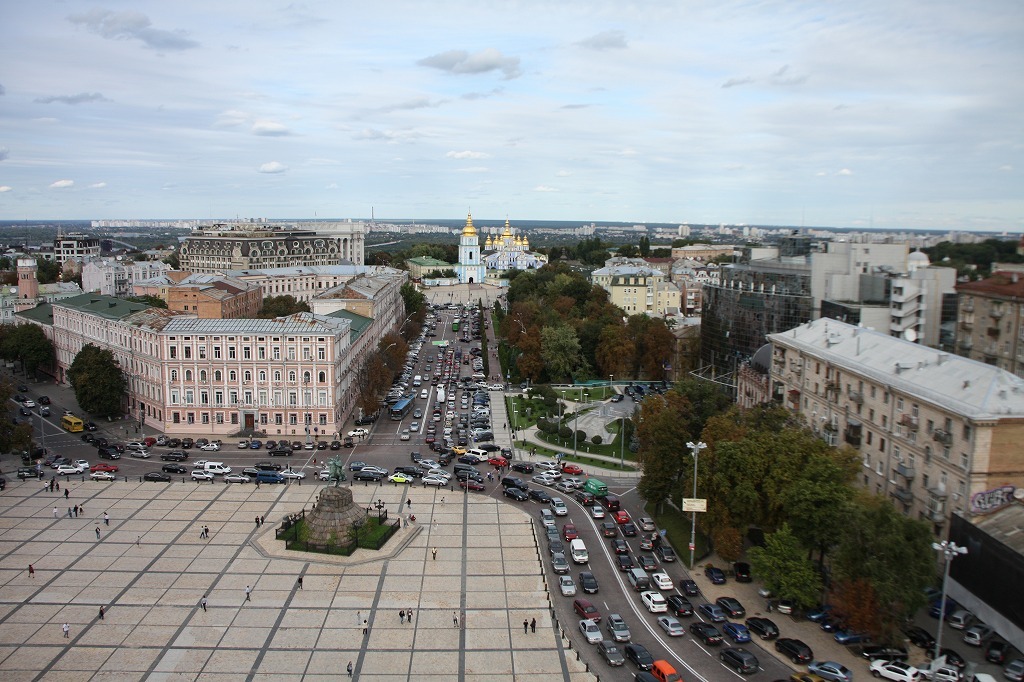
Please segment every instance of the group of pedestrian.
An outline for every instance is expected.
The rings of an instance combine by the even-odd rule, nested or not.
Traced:
[[[536,619],[534,618],[528,621],[525,618],[523,623],[524,629],[524,634],[527,634],[528,630],[533,633],[537,632],[536,631]]]
[[[77,504],[72,507],[68,508],[67,515],[70,518],[74,517],[76,518],[80,516],[80,515],[84,516],[84,506],[78,505]]]
[[[256,528],[260,528],[265,522],[265,517],[263,516],[256,516],[255,518],[255,522]]]
[[[400,610],[399,614],[400,618],[400,623],[405,624],[407,620],[409,624],[413,623],[412,622],[413,616],[413,611],[411,608],[407,610]],[[365,629],[364,632],[365,635]]]
[[[49,484],[44,484],[44,491],[48,489],[51,493],[55,491],[60,492],[60,486],[58,481],[52,476],[48,483]],[[66,496],[67,497],[68,490],[65,490]]]
[[[201,528],[200,539],[209,539],[209,530],[208,526],[204,525]]]

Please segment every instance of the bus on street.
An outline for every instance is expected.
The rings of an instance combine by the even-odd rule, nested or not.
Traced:
[[[413,400],[411,397],[407,397],[400,400],[390,408],[390,416],[391,420],[400,421],[410,412],[413,406]]]
[[[81,432],[84,430],[84,421],[73,415],[64,415],[61,420],[61,425],[66,431],[74,433]]]

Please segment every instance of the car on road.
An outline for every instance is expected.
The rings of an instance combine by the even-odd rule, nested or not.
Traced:
[[[203,470],[193,470],[190,474],[191,479],[195,481],[214,481],[214,475],[210,472]]]
[[[615,555],[628,555],[630,551],[628,543],[624,540],[620,538],[611,539],[611,546],[612,550]]]
[[[459,486],[463,488],[472,491],[485,491],[486,487],[483,483],[477,480],[473,479],[465,479],[459,482]]]
[[[647,671],[651,670],[655,661],[653,657],[643,645],[636,643],[630,643],[623,646],[624,654],[626,658],[642,671]]]
[[[679,637],[684,635],[685,631],[682,625],[674,616],[665,615],[657,617],[657,623],[668,636],[675,637]]]
[[[701,621],[697,621],[690,624],[689,629],[693,636],[709,646],[716,646],[722,643],[723,639],[721,632],[713,625]]]
[[[657,530],[654,522],[652,518],[646,517],[641,517],[637,522],[642,531],[651,532]]]
[[[188,454],[182,451],[170,451],[172,452],[165,453],[160,456],[160,459],[166,461],[173,461],[177,462],[184,461],[188,459]]]
[[[598,505],[594,505],[590,510],[592,518],[597,519],[601,519],[605,518],[605,513],[604,508]]]
[[[904,662],[898,661],[893,661],[875,660],[870,665],[869,670],[874,677],[902,682],[919,682],[923,677],[922,673],[916,668]]]
[[[705,567],[705,576],[710,580],[712,584],[719,585],[726,583],[726,577],[722,569],[711,566]]]
[[[388,481],[393,483],[397,483],[408,484],[413,483],[415,479],[411,476],[404,473],[399,472],[393,474],[388,477]]]
[[[535,470],[533,464],[526,462],[514,462],[511,466],[511,470],[522,473],[532,474]]]
[[[696,582],[691,579],[685,579],[680,581],[679,588],[687,596],[699,596],[699,589]]]
[[[304,472],[291,470],[292,469],[287,469],[280,472],[281,476],[286,479],[295,480],[300,480],[304,479],[306,475]]]
[[[729,622],[722,626],[722,633],[732,639],[734,643],[745,643],[751,641],[750,633],[745,625],[737,623]]]
[[[598,644],[603,640],[603,636],[597,623],[589,619],[579,620],[579,630],[583,635],[588,644]]]
[[[552,570],[557,574],[564,574],[568,573],[570,569],[570,565],[564,553],[555,553],[551,555]]]
[[[991,640],[986,648],[985,656],[985,660],[992,663],[1003,664],[1011,651],[1011,647],[1007,642],[998,640]]]
[[[757,672],[759,668],[759,663],[756,657],[751,653],[745,649],[738,647],[732,647],[721,652],[719,656],[722,662],[742,674],[752,674]]]
[[[504,496],[508,497],[520,502],[527,501],[529,498],[528,494],[524,491],[518,488],[506,488],[504,491]]]
[[[448,477],[438,474],[427,474],[421,479],[421,483],[425,486],[429,485],[441,487],[448,485],[450,479]]]
[[[600,524],[600,528],[603,536],[607,538],[614,538],[619,536],[618,526],[614,522],[608,521]]]
[[[620,510],[613,513],[613,517],[616,523],[621,525],[630,522],[630,517],[628,513],[624,510]]]
[[[561,575],[559,578],[559,586],[562,596],[575,596],[577,592],[576,586],[571,576],[565,575]]]
[[[770,619],[761,617],[752,617],[745,620],[745,623],[748,629],[759,637],[764,640],[771,640],[779,637],[779,630],[777,625]]]
[[[661,544],[656,548],[655,553],[661,561],[667,563],[676,561],[676,555],[673,549],[665,544]]]
[[[63,476],[81,474],[85,472],[87,468],[80,465],[72,464],[63,464],[57,467],[57,474]]]
[[[138,449],[129,451],[132,458],[138,458],[147,459],[152,455],[146,450],[136,450]]]
[[[116,479],[115,474],[109,471],[93,471],[90,475],[90,479],[98,481],[112,481]]]
[[[177,463],[173,463],[169,464],[162,465],[162,471],[167,473],[180,474],[185,474],[189,471],[185,466]]]
[[[629,629],[623,618],[618,613],[613,613],[608,616],[606,624],[606,628],[612,639],[616,642],[629,642],[631,639],[631,634]]]
[[[620,571],[627,571],[635,567],[635,564],[631,556],[628,554],[617,554],[616,557],[618,567]]]
[[[666,597],[669,612],[678,617],[693,616],[693,608],[691,603],[686,597],[673,593]]]
[[[649,575],[651,581],[659,590],[670,591],[674,589],[674,583],[668,574],[663,571],[657,571]]]
[[[813,652],[802,640],[791,638],[778,638],[775,643],[775,649],[796,664],[807,663],[814,659]]]
[[[716,604],[722,608],[727,613],[730,618],[741,618],[745,617],[746,613],[745,609],[739,601],[732,597],[723,596],[716,599]]]
[[[248,476],[243,474],[235,473],[224,475],[224,483],[249,483],[252,479]]]
[[[211,442],[200,446],[200,450],[205,451],[219,451],[221,448],[220,444],[216,442]]]
[[[168,474],[160,472],[149,472],[143,475],[143,481],[160,482],[170,482],[172,478]]]
[[[378,471],[367,469],[360,469],[355,471],[352,477],[354,481],[369,481],[378,482],[385,476]]]
[[[698,611],[713,622],[723,622],[727,620],[726,612],[716,604],[713,604],[705,602],[698,606]]]
[[[584,598],[578,598],[574,600],[573,607],[575,612],[580,616],[594,621],[599,623],[602,617],[600,613],[594,605],[588,600]]]
[[[598,652],[605,660],[609,666],[615,667],[624,665],[625,659],[615,642],[607,640],[603,640],[597,644]]]
[[[583,592],[590,594],[597,593],[599,590],[599,585],[597,580],[593,573],[588,571],[584,571],[579,573],[579,584]]]
[[[668,607],[667,603],[664,597],[658,591],[649,590],[641,593],[641,601],[650,613],[657,613],[666,612]]]
[[[834,661],[814,661],[808,664],[808,671],[817,675],[831,682],[852,682],[854,673],[843,665]]]
[[[369,435],[370,431],[365,428],[359,427],[348,432],[346,435],[354,438],[363,436],[364,437]]]
[[[117,465],[108,464],[104,463],[98,463],[90,467],[90,472],[109,472],[113,473],[118,471],[119,469]]]
[[[574,524],[564,524],[562,530],[565,541],[569,541],[575,539],[579,537],[578,533]]]
[[[654,557],[647,555],[639,555],[636,559],[638,567],[650,572],[658,569],[658,565]]]

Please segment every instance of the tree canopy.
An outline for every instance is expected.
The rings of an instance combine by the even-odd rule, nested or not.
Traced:
[[[127,387],[127,381],[121,369],[110,351],[88,344],[77,354],[68,371],[68,377],[76,396],[77,403],[87,412],[94,415],[110,417],[119,416],[122,411],[122,403]]]
[[[257,315],[257,319],[272,319],[286,316],[301,312],[311,312],[307,303],[298,301],[294,296],[288,295],[264,297],[263,301],[263,305],[260,311]]]
[[[0,325],[0,356],[9,361],[20,361],[27,375],[34,375],[38,368],[48,368],[52,366],[55,356],[54,346],[40,327],[34,324],[8,325]]]

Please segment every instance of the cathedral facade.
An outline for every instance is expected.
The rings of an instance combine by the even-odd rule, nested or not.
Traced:
[[[453,266],[460,284],[484,284],[486,277],[486,270],[482,260],[482,256],[479,245],[479,236],[473,224],[471,213],[469,214],[460,237],[459,250],[459,262]]]
[[[515,234],[506,218],[503,232],[498,236],[496,229],[494,238],[487,236],[484,247],[485,252],[484,261],[487,270],[499,271],[536,269],[541,267],[547,263],[547,256],[542,254],[529,251],[529,244],[528,239],[525,235]]]

